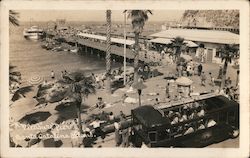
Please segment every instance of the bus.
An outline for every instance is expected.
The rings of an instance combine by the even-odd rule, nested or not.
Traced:
[[[239,136],[239,104],[236,102],[220,95],[217,95],[209,97],[205,97],[198,99],[193,99],[189,101],[184,101],[174,105],[159,109],[149,105],[141,106],[131,111],[132,123],[133,142],[135,147],[140,147],[143,143],[149,147],[188,147],[199,148],[223,141],[230,138],[235,138]]]

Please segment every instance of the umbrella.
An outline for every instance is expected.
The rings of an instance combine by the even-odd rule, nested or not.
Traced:
[[[32,90],[32,86],[27,86],[20,88],[14,92],[14,94],[11,99],[13,102],[23,97],[25,97],[25,93],[26,94]]]
[[[181,57],[185,59],[187,61],[193,60],[191,59],[193,58],[189,55],[182,54]]]
[[[43,80],[43,78],[38,75],[34,75],[36,76],[33,76],[30,78],[28,82],[33,85],[35,85],[40,84]]]
[[[26,97],[28,98],[23,98],[19,99],[16,101],[12,103],[12,108],[10,108],[10,113],[12,117],[16,120],[20,119],[26,112],[30,111],[30,109],[32,109],[37,103],[38,102],[35,99],[31,98]]]
[[[179,77],[176,81],[177,85],[186,86],[190,86],[193,82],[193,81],[186,77]]]
[[[27,114],[19,120],[20,123],[29,124],[34,124],[47,120],[49,116],[50,118],[51,114],[50,112],[45,112],[39,111],[41,112],[30,113],[32,114]]]

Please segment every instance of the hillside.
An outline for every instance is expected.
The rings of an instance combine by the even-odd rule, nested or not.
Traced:
[[[186,10],[183,15],[182,17],[181,24],[183,26],[190,26],[209,27],[224,27],[239,28],[239,10]]]

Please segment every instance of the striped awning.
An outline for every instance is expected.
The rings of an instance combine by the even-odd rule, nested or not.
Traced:
[[[149,42],[153,43],[166,44],[170,44],[171,43],[173,39],[165,38],[156,38],[149,41]],[[185,40],[184,43],[186,43],[188,47],[197,47],[199,46],[195,43],[194,42]]]

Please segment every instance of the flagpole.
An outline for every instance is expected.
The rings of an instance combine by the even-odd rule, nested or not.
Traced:
[[[124,12],[124,85],[126,85],[126,12]]]

